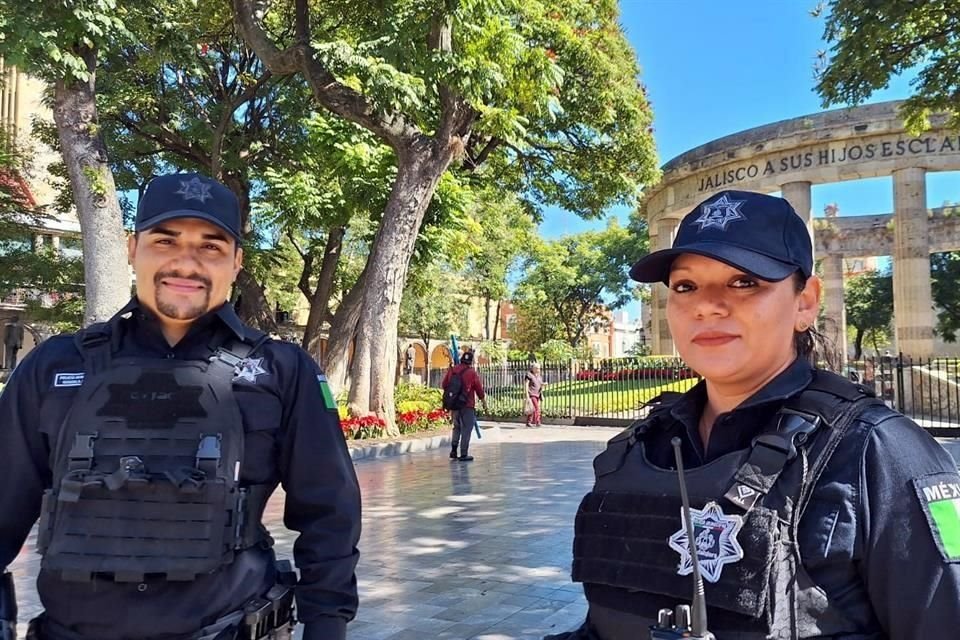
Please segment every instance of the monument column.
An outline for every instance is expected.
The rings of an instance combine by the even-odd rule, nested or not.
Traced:
[[[806,181],[798,181],[786,183],[781,185],[781,191],[782,197],[788,201],[806,224],[811,238],[812,246],[814,240],[811,191],[811,183]]]
[[[839,366],[845,364],[846,358],[846,321],[844,291],[843,258],[841,254],[827,254],[820,259],[823,281],[823,292],[825,324],[819,328],[834,344],[839,352],[840,359]]]
[[[653,283],[652,288],[655,294],[654,318],[656,329],[655,353],[661,355],[674,355],[674,346],[666,319],[667,287],[661,283]],[[658,232],[656,250],[667,249],[672,246],[680,220],[672,218],[664,218],[657,221]]]
[[[925,168],[906,168],[892,172],[894,188],[894,229],[893,282],[896,349],[906,355],[917,357],[930,357],[933,353],[933,335],[934,317],[931,286],[928,223],[926,201]]]

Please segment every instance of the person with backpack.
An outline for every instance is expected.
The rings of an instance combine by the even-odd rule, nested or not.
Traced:
[[[482,380],[474,368],[474,353],[468,350],[460,357],[460,363],[447,370],[441,385],[443,389],[443,408],[452,411],[453,427],[450,459],[469,462],[474,459],[469,453],[469,446],[476,419],[476,398],[480,399],[484,412],[488,412]]]

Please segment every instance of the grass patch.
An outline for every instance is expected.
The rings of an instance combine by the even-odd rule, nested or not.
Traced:
[[[552,417],[569,417],[573,415],[597,415],[637,410],[644,403],[665,391],[684,392],[696,384],[696,378],[672,381],[654,380],[609,381],[579,381],[559,383],[545,387],[542,408],[544,415]],[[517,416],[522,414],[524,391],[522,385],[508,388],[502,387],[489,397],[488,402],[492,415],[507,416]]]

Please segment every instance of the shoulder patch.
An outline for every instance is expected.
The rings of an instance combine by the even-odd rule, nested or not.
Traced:
[[[953,472],[940,472],[913,479],[914,487],[935,542],[945,561],[953,563],[960,562],[960,474]]]
[[[328,384],[327,377],[323,374],[317,374],[317,380],[319,384],[323,398],[324,403],[326,410],[337,410],[337,405],[331,390]]]

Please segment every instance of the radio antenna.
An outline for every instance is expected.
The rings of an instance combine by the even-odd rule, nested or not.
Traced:
[[[685,479],[681,450],[681,439],[674,436],[671,440],[678,472],[682,503],[682,509],[687,536],[693,571],[694,587],[691,610],[691,630],[694,637],[707,636],[707,614],[705,600],[704,584],[701,576],[690,507]]]

